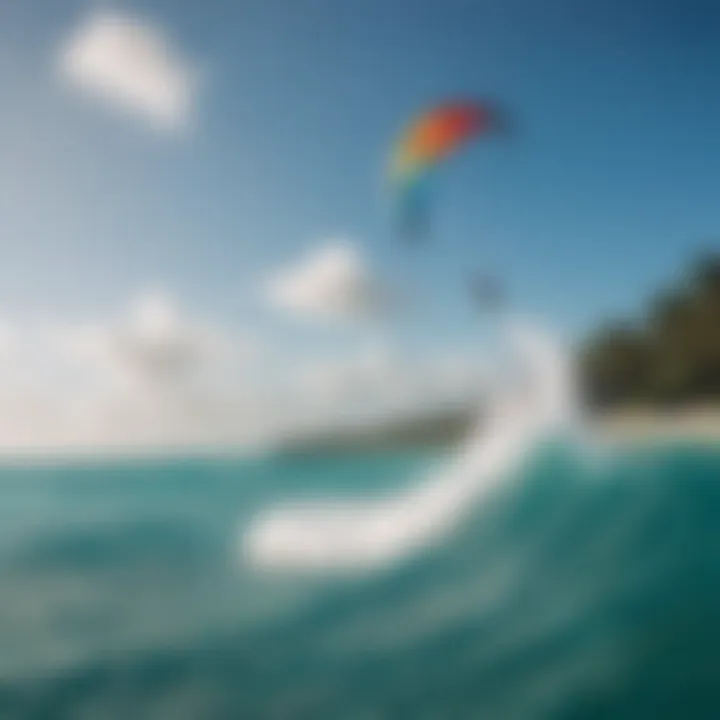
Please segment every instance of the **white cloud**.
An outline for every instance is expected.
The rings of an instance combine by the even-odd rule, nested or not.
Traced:
[[[125,325],[117,331],[111,339],[111,347],[116,363],[141,382],[153,385],[186,381],[203,363],[208,361],[216,348],[216,334],[208,327],[183,318],[172,297],[165,293],[155,290],[141,296],[134,302]]]
[[[56,328],[54,335],[61,352],[72,361],[108,379],[128,385],[133,384],[147,389],[190,380],[195,371],[218,350],[221,342],[219,331],[183,316],[172,296],[159,290],[153,290],[141,294],[132,300],[129,309],[118,322]]]
[[[95,12],[86,18],[61,49],[58,61],[61,75],[84,91],[120,109],[131,112],[148,121],[159,130],[168,131],[180,129],[189,121],[197,86],[196,73],[158,27],[134,16],[113,11],[104,10]]]
[[[297,315],[324,319],[351,320],[373,316],[387,309],[389,298],[388,290],[372,276],[358,251],[348,242],[337,242],[324,245],[309,254],[294,266],[280,272],[266,283],[263,289],[266,301],[275,308]]]
[[[156,289],[136,295],[117,316],[94,321],[48,322],[32,327],[0,324],[0,452],[27,451],[90,451],[247,445],[319,429],[428,410],[444,402],[474,397],[482,385],[482,368],[476,353],[453,351],[417,354],[377,341],[336,348],[333,355],[306,348],[279,347],[274,351],[246,330],[215,323],[187,312],[172,294]]]
[[[13,334],[23,340],[10,357],[0,356],[0,451],[27,449],[75,450],[167,447],[213,445],[239,445],[261,441],[267,434],[270,420],[261,391],[257,390],[254,352],[257,348],[248,335],[185,314],[171,294],[155,290],[137,295],[119,317],[90,324],[82,322],[50,322],[34,328],[16,328]]]

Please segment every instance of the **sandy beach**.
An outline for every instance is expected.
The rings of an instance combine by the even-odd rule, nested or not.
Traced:
[[[686,440],[716,442],[720,444],[720,406],[687,408],[671,411],[659,411],[640,408],[617,411],[597,419],[593,424],[600,434],[615,442],[630,442],[650,440]]]

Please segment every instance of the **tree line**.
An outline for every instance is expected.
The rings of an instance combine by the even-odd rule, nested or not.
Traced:
[[[639,319],[613,322],[603,327],[587,340],[581,352],[580,370],[590,403],[602,407],[634,404],[668,406],[720,400],[720,253],[708,253],[699,259],[682,279],[652,298],[645,313]]]

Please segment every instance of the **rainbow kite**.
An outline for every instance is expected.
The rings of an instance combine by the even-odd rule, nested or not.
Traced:
[[[455,101],[441,104],[425,112],[413,121],[401,136],[392,155],[389,176],[401,222],[405,230],[415,234],[424,229],[426,210],[426,180],[433,168],[470,140],[491,129],[494,123],[494,113],[485,105],[470,101]]]

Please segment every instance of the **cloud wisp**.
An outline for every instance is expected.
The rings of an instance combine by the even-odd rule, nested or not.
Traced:
[[[380,316],[390,309],[391,297],[389,288],[373,276],[359,251],[348,241],[337,241],[324,244],[314,249],[296,263],[278,272],[263,285],[263,296],[267,304],[274,308],[297,318],[342,322],[362,320]]]
[[[189,62],[174,46],[160,27],[133,15],[112,11],[105,10],[94,12],[85,19],[60,49],[57,61],[60,75],[76,88],[116,109],[132,114],[146,121],[158,131],[173,132],[186,128],[191,118],[198,85],[197,74]]]

